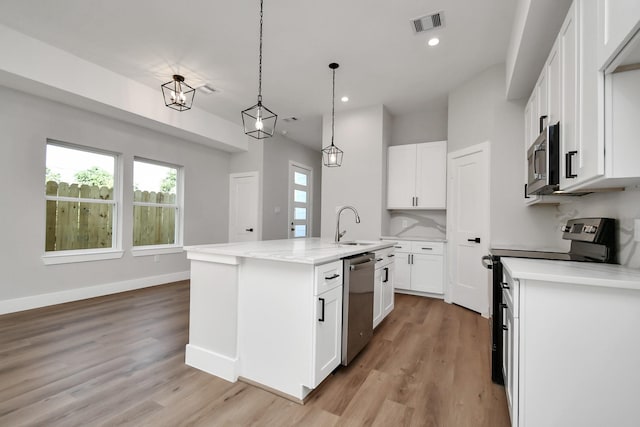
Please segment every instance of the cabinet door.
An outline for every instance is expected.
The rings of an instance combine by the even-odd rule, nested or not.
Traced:
[[[374,279],[374,287],[373,310],[373,325],[374,329],[381,321],[383,312],[382,314],[383,309],[382,305],[383,295],[383,284],[382,282],[383,278],[384,268],[379,268],[375,270]]]
[[[578,23],[576,17],[576,6],[574,2],[570,9],[561,30],[559,38],[561,69],[561,115],[562,121],[560,125],[561,162],[560,187],[565,188],[573,183],[577,175],[578,160],[580,153],[578,152],[577,141],[578,136],[577,109],[579,101],[578,92],[579,77],[578,58]]]
[[[548,109],[547,113],[548,117],[548,123],[551,125],[562,121],[561,116],[561,64],[558,41],[556,42],[553,47],[549,55],[546,68],[548,95]]]
[[[447,146],[446,141],[438,141],[429,143],[417,144],[416,159],[417,159],[416,174],[416,187],[417,207],[425,209],[446,209],[446,164]]]
[[[342,313],[342,300],[343,288],[340,286],[324,293],[316,297],[315,309],[315,344],[313,370],[314,374],[313,383],[314,387],[321,383],[341,362]]]
[[[387,208],[409,208],[414,207],[415,187],[416,165],[416,144],[393,146],[388,148],[388,175],[387,198]]]
[[[443,293],[444,268],[443,263],[443,256],[439,255],[435,255],[413,254],[413,260],[411,276],[411,290],[423,292],[427,292],[441,294]]]
[[[410,253],[396,252],[395,270],[395,288],[399,289],[410,290],[411,288],[411,268],[410,261],[412,256]]]
[[[382,293],[382,315],[381,320],[385,318],[394,308],[394,278],[395,268],[394,263],[392,263],[384,267],[381,275]]]
[[[548,117],[548,93],[547,76],[546,71],[544,68],[541,74],[536,85],[535,90],[537,94],[537,120],[534,125],[536,126],[536,131],[540,134],[540,119],[543,115]]]
[[[507,306],[505,310],[504,324],[505,328],[503,336],[504,353],[503,362],[503,371],[505,383],[505,389],[512,425],[518,425],[519,393],[519,378],[518,370],[519,364],[518,319],[514,317],[511,307]]]
[[[640,26],[640,2],[637,0],[597,0],[598,32],[598,68],[601,69],[608,65]]]

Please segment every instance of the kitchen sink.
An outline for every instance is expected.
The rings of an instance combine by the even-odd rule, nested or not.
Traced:
[[[371,242],[349,241],[346,241],[344,242],[339,242],[338,245],[351,246],[363,246],[371,245],[375,244]]]

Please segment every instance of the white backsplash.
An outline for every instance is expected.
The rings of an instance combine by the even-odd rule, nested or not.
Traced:
[[[390,226],[389,233],[384,233],[392,236],[408,238],[433,239],[446,239],[446,210],[423,211],[409,210],[397,210],[390,212]]]
[[[622,192],[595,193],[577,198],[575,202],[557,205],[556,216],[558,220],[558,224],[563,223],[572,218],[589,217],[609,217],[617,220],[617,228],[616,233],[617,241],[618,263],[633,268],[640,268],[640,243],[634,241],[634,219],[640,219],[640,188],[632,188]]]

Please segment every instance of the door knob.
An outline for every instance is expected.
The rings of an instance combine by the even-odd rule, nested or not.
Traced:
[[[245,229],[245,231],[252,232],[253,232],[253,228],[249,228]]]
[[[481,241],[482,240],[478,237],[471,239],[466,239],[470,242],[480,243]]]

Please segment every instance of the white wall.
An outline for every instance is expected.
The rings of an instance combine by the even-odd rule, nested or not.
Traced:
[[[264,141],[263,174],[264,178],[263,193],[263,240],[280,239],[288,238],[289,223],[288,214],[289,162],[293,161],[312,168],[313,173],[312,200],[312,236],[320,237],[322,163],[321,150],[314,150],[279,135],[275,135],[271,138]]]
[[[40,98],[0,87],[0,128],[3,134],[0,155],[0,180],[3,184],[0,218],[4,242],[0,259],[0,302],[17,298],[79,289],[155,276],[186,272],[190,268],[184,253],[159,255],[159,262],[154,262],[154,256],[133,257],[130,251],[132,244],[132,194],[127,190],[132,188],[132,161],[135,156],[182,165],[185,169],[185,218],[184,243],[188,245],[226,241],[228,214],[228,181],[229,153],[181,140],[143,128]],[[105,149],[122,154],[124,167],[124,191],[123,246],[125,253],[122,259],[45,266],[40,258],[44,252],[45,230],[45,210],[44,187],[45,151],[47,138]]]
[[[391,122],[391,138],[390,145],[401,145],[446,140],[448,132],[447,126],[448,120],[448,109],[446,99],[441,102],[435,102],[428,106],[418,111],[400,115],[393,115]]]
[[[560,237],[558,221],[553,206],[540,206],[528,207],[523,204],[524,150],[523,138],[524,132],[524,102],[507,101],[505,94],[505,69],[503,64],[498,64],[486,70],[450,93],[449,98],[448,129],[448,151],[451,152],[487,141],[491,143],[491,178],[490,182],[491,204],[491,247],[512,246],[518,245],[551,249],[561,249],[565,247]]]
[[[382,180],[387,178],[383,172],[384,154],[386,152],[384,124],[389,122],[385,117],[385,108],[381,105],[343,112],[336,114],[334,144],[344,151],[344,159],[341,167],[324,167],[322,175],[322,205],[321,236],[325,238],[333,238],[335,234],[336,211],[340,206],[353,205],[360,212],[361,224],[355,224],[353,214],[349,212],[342,213],[341,228],[348,231],[345,240],[362,239],[376,239],[381,235],[383,223],[387,221],[386,210],[380,208],[385,202]],[[323,118],[323,147],[329,145],[331,140],[331,117],[326,114]]]

